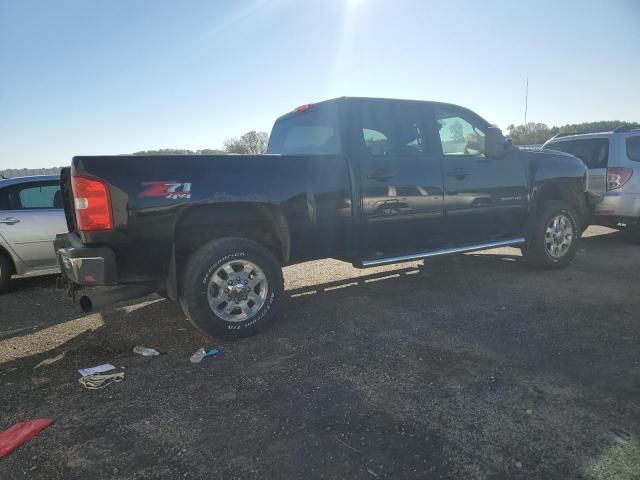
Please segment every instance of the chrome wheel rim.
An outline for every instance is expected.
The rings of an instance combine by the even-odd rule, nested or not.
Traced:
[[[566,254],[571,247],[574,237],[574,231],[572,223],[569,217],[563,214],[560,214],[553,217],[547,227],[545,235],[545,247],[548,254],[554,258],[560,258]]]
[[[268,288],[267,279],[262,270],[255,264],[246,260],[233,260],[220,266],[210,278],[207,290],[208,303],[213,313],[223,320],[229,322],[241,322],[250,318],[258,312],[264,304],[267,296]]]

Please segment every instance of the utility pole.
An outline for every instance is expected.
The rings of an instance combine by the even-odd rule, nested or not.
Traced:
[[[527,119],[528,99],[528,78],[527,76],[526,82],[525,101],[524,120],[525,131],[528,131],[527,124]]]

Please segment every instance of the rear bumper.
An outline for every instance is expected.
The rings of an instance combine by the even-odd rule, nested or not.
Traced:
[[[607,192],[607,193],[604,197],[603,201],[596,205],[594,215],[598,217],[622,217],[639,219],[640,215],[640,194],[628,193],[621,191],[614,191]]]
[[[71,233],[57,234],[54,246],[61,271],[65,277],[74,283],[87,286],[106,285],[117,285],[115,254],[111,249],[104,247],[88,247],[83,244],[77,235]]]

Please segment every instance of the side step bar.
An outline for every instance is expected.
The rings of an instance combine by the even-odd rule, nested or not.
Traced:
[[[509,239],[475,244],[471,244],[458,247],[449,248],[420,252],[412,254],[400,256],[386,257],[367,260],[362,260],[362,266],[367,267],[412,261],[435,256],[469,252],[494,248],[519,245],[524,244],[526,240],[524,237],[515,237]]]

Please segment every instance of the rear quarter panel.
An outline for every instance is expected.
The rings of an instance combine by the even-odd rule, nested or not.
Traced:
[[[349,175],[346,160],[341,156],[221,155],[216,156],[136,156],[74,157],[71,174],[98,177],[109,184],[114,224],[114,231],[80,235],[85,244],[108,245],[116,251],[119,273],[138,278],[162,276],[169,264],[176,225],[182,215],[192,206],[214,204],[239,203],[267,205],[280,210],[287,222],[291,239],[291,262],[328,256],[348,250],[347,240],[351,224],[351,197]],[[188,195],[175,196],[154,186],[153,181],[157,184],[181,184],[179,191],[189,184]]]

